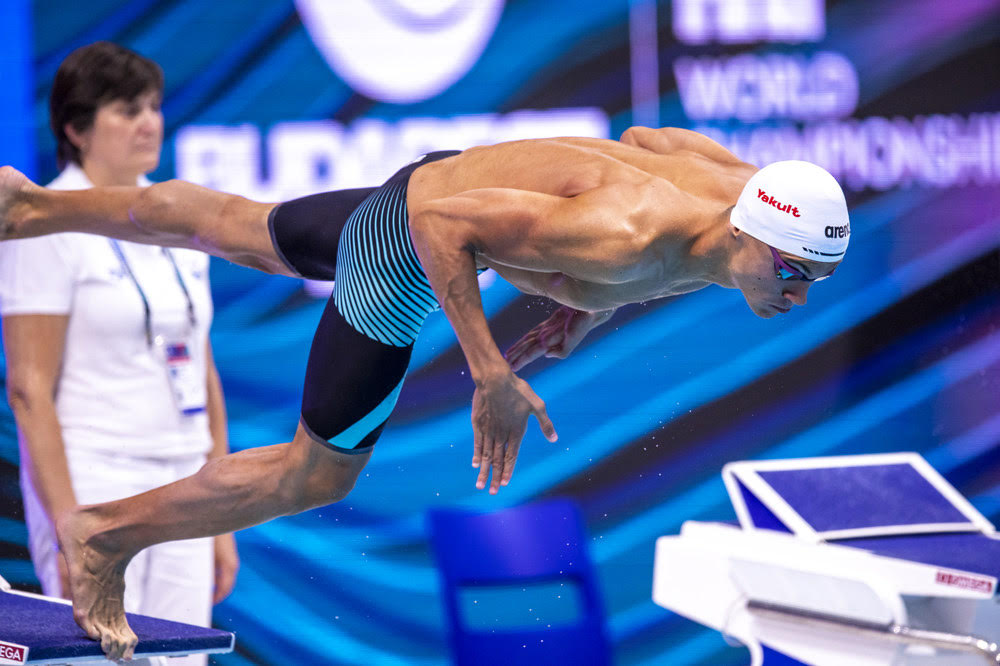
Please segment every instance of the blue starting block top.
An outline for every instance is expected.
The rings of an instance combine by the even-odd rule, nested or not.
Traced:
[[[821,541],[893,535],[952,532],[995,533],[995,527],[917,453],[886,454],[729,463],[723,470],[723,476],[741,524],[746,529],[764,528],[782,530],[813,541]]]
[[[889,464],[809,469],[758,471],[759,476],[769,485],[816,531],[826,533],[853,529],[924,525],[947,525],[964,529],[975,527],[968,518],[910,463]]]
[[[72,607],[67,603],[45,597],[13,591],[3,591],[0,578],[0,664],[55,664],[84,661],[97,661],[105,659],[99,643],[88,638],[72,617]],[[163,620],[136,614],[127,614],[128,622],[139,639],[134,658],[161,656],[177,656],[198,653],[218,653],[232,651],[235,636],[228,632]]]
[[[785,531],[812,542],[828,542],[867,550],[879,555],[982,574],[1000,579],[1000,542],[993,525],[916,452],[784,460],[732,462],[723,468],[723,477],[742,528]]]

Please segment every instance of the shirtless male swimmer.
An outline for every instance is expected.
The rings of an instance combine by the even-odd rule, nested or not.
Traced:
[[[832,274],[846,251],[850,231],[844,194],[832,175],[807,162],[779,162],[758,170],[706,137],[684,129],[632,127],[617,141],[583,138],[529,140],[431,154],[407,166],[379,188],[330,192],[279,204],[262,204],[176,180],[141,188],[113,187],[54,192],[38,187],[9,166],[0,170],[0,239],[22,238],[69,231],[93,233],[130,241],[198,249],[239,264],[282,275],[335,281],[335,289],[316,331],[308,361],[300,422],[291,442],[241,451],[213,460],[191,477],[131,498],[73,509],[58,519],[59,542],[69,564],[75,619],[112,659],[131,658],[136,641],[122,610],[124,566],[143,548],[159,542],[222,534],[341,500],[351,491],[399,394],[414,341],[427,314],[441,306],[456,334],[475,382],[472,411],[477,487],[496,492],[509,481],[531,413],[550,442],[557,438],[542,401],[514,372],[540,356],[566,357],[592,328],[608,320],[618,306],[697,290],[712,284],[740,290],[752,311],[765,319],[805,303],[812,282]],[[526,294],[549,296],[563,306],[512,346],[505,359],[491,336],[478,292],[477,272],[490,267]]]

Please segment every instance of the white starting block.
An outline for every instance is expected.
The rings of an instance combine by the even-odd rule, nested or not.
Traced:
[[[750,648],[752,666],[801,663],[816,666],[922,665],[933,666],[1000,663],[1000,605],[996,597],[1000,566],[1000,542],[992,525],[917,453],[892,454],[731,463],[723,468],[723,477],[740,525],[687,521],[678,535],[657,539],[652,599],[660,605],[733,638]]]

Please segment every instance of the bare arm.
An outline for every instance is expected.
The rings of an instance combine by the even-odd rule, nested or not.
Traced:
[[[615,206],[586,205],[587,194],[571,199],[515,190],[492,189],[471,191],[445,199],[430,202],[412,214],[411,233],[420,260],[442,307],[456,333],[476,385],[473,406],[474,452],[473,465],[481,469],[476,485],[484,488],[491,461],[493,474],[490,490],[493,494],[509,482],[529,413],[535,415],[549,441],[554,441],[557,435],[545,412],[544,404],[525,382],[516,377],[495,344],[483,312],[476,275],[476,256],[479,252],[501,263],[531,270],[561,272],[585,279],[612,281],[627,278],[623,270],[634,251],[637,234],[631,232],[629,216]]]
[[[208,455],[209,460],[229,454],[227,418],[224,396],[221,383],[212,351],[211,343],[209,341],[206,345],[207,391],[207,400],[206,409],[213,446]]]
[[[742,162],[734,154],[715,141],[700,133],[680,128],[666,127],[657,129],[639,126],[634,126],[625,130],[620,139],[620,142],[649,150],[657,153],[666,154],[682,151],[688,151],[700,154],[718,162],[729,163],[738,163]]]
[[[229,453],[227,418],[223,391],[210,341],[206,345],[207,391],[207,400],[206,409],[213,446],[208,455],[209,460],[222,457]],[[239,567],[239,560],[234,535],[229,533],[214,537],[214,586],[213,603],[218,604],[232,592]]]
[[[55,410],[54,396],[62,362],[66,331],[68,326],[68,315],[12,315],[3,318],[3,336],[7,364],[8,398],[31,462],[29,472],[46,513],[54,520],[60,513],[75,506],[76,502],[70,479],[61,429]]]
[[[659,186],[651,179],[638,184],[619,184],[597,188],[568,199],[529,191],[496,188],[474,190],[423,204],[411,217],[411,235],[425,271],[467,359],[476,388],[473,403],[474,454],[473,466],[480,467],[479,488],[484,486],[488,472],[483,462],[493,462],[492,493],[509,481],[528,415],[534,413],[550,442],[557,437],[542,402],[526,383],[516,377],[496,346],[483,312],[476,277],[476,255],[482,255],[500,264],[540,272],[561,273],[581,280],[608,284],[630,281],[645,265],[644,257],[651,245],[652,230],[641,225],[647,193]]]
[[[69,315],[25,314],[5,316],[2,322],[4,346],[7,363],[7,388],[8,400],[17,422],[22,444],[26,451],[29,476],[45,512],[53,525],[59,516],[77,505],[70,476],[61,427],[56,412],[54,397],[62,362]],[[61,593],[67,595],[65,567],[60,561]]]

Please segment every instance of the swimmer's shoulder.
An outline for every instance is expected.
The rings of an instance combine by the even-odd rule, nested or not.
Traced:
[[[695,131],[674,127],[651,128],[640,126],[634,126],[624,130],[619,142],[659,154],[672,154],[685,151],[703,156],[720,163],[734,165],[745,164],[737,156],[716,141],[705,135]]]

